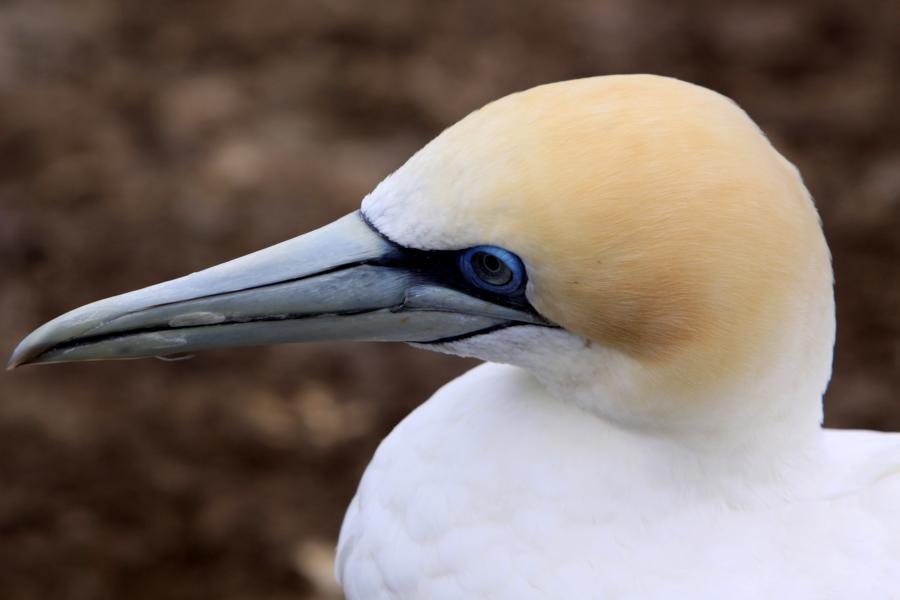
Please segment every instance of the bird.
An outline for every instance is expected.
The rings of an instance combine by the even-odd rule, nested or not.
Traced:
[[[341,527],[335,573],[349,599],[399,599],[900,598],[900,434],[823,429],[823,395],[831,375],[836,323],[831,258],[816,207],[798,172],[735,101],[706,88],[669,77],[639,74],[591,77],[542,85],[495,100],[446,129],[375,187],[356,211],[312,232],[201,272],[80,307],[34,330],[14,351],[9,365],[174,355],[206,348],[322,340],[400,341],[434,351],[478,358],[484,363],[450,382],[406,417],[381,443],[364,474]]]

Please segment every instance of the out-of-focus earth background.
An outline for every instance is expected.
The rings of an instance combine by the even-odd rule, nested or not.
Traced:
[[[725,92],[748,110],[788,158],[797,163],[818,203],[835,262],[839,328],[834,379],[827,397],[827,425],[900,431],[900,171],[900,5],[893,1],[720,2],[645,0],[506,2],[167,0],[5,0],[0,6],[0,350],[8,354],[29,330],[72,307],[211,265],[312,229],[354,209],[368,190],[440,130],[491,99],[544,82],[608,73],[651,72],[680,77]],[[331,553],[345,507],[380,438],[442,383],[475,363],[396,345],[321,344],[207,352],[185,362],[138,361],[34,367],[0,375],[0,598],[17,599],[271,599],[339,597],[330,575]]]

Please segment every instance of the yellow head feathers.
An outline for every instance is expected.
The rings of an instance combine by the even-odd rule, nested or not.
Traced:
[[[813,204],[795,168],[778,154],[751,119],[732,101],[706,89],[669,78],[639,75],[600,77],[546,85],[500,99],[466,117],[423,148],[365,199],[362,211],[385,234],[405,246],[447,249],[494,243],[520,255],[528,268],[530,300],[542,314],[584,338],[616,349],[639,360],[663,364],[670,360],[725,367],[734,360],[745,360],[748,349],[758,351],[776,333],[787,313],[799,311],[815,294],[830,296],[830,261]]]

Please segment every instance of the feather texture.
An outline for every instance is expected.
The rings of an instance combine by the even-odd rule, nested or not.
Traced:
[[[830,377],[835,326],[830,257],[813,202],[796,169],[779,154],[742,109],[720,94],[673,79],[639,75],[600,77],[542,86],[495,101],[446,130],[376,188],[363,202],[363,213],[379,230],[399,244],[426,249],[458,249],[486,243],[520,255],[529,273],[528,297],[540,312],[563,327],[560,331],[521,326],[430,348],[510,365],[484,365],[446,386],[396,428],[380,447],[348,512],[340,540],[337,571],[349,598],[819,598],[900,597],[900,439],[897,435],[821,430],[821,398]]]

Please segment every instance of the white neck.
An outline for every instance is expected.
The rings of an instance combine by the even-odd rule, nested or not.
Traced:
[[[750,369],[743,379],[732,383],[720,398],[686,399],[649,395],[643,381],[652,375],[639,362],[562,330],[516,327],[446,345],[438,350],[518,365],[533,373],[555,400],[584,408],[586,419],[596,419],[597,435],[605,437],[606,456],[597,459],[616,461],[628,456],[635,470],[644,470],[656,485],[668,479],[675,488],[724,497],[740,502],[784,498],[787,481],[798,496],[816,479],[816,469],[812,463],[821,442],[821,397],[830,372],[830,345],[816,342],[821,351],[802,353],[791,345],[809,343],[809,335],[798,342],[786,331],[784,352],[766,359],[766,369]],[[823,341],[833,335],[833,316],[830,328],[823,327]]]

